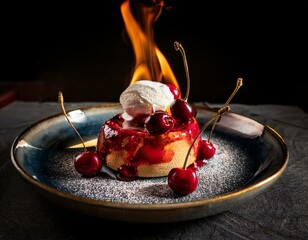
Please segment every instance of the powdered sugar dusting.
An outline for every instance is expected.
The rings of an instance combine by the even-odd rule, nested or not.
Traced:
[[[61,191],[78,196],[97,200],[108,201],[118,203],[147,204],[145,203],[172,203],[193,201],[210,198],[231,192],[241,187],[252,178],[256,167],[250,163],[252,155],[245,149],[249,148],[239,141],[233,141],[223,136],[211,138],[217,149],[214,157],[208,161],[208,163],[197,171],[199,182],[197,189],[192,193],[186,196],[181,196],[177,195],[169,188],[166,177],[144,179],[140,179],[132,181],[121,181],[116,178],[116,173],[104,166],[100,175],[92,178],[85,178],[80,176],[75,170],[73,164],[73,159],[80,153],[81,149],[74,149],[50,152],[47,157],[46,165],[44,168],[44,179],[40,180]]]

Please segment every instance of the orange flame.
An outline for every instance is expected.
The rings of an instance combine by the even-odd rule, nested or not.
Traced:
[[[132,43],[135,55],[136,63],[131,82],[129,83],[131,84],[139,80],[148,80],[168,83],[172,83],[178,88],[180,88],[168,62],[162,53],[155,44],[153,30],[154,24],[161,14],[164,5],[163,1],[158,1],[159,3],[153,6],[147,6],[141,3],[139,3],[137,10],[140,11],[140,23],[137,22],[132,12],[131,11],[130,0],[125,0],[121,6],[121,13],[123,18],[127,33]]]

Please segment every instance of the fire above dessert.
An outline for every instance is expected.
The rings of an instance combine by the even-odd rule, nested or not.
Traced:
[[[185,98],[181,98],[180,91],[174,85],[146,80],[140,80],[130,85],[120,96],[120,102],[123,108],[123,112],[117,114],[103,123],[99,132],[97,144],[95,152],[87,150],[81,137],[70,121],[65,112],[62,93],[59,93],[59,100],[66,118],[78,135],[83,143],[85,151],[74,159],[74,165],[77,172],[84,176],[90,177],[98,174],[101,170],[103,164],[117,172],[118,180],[134,180],[138,178],[161,177],[168,177],[168,184],[174,192],[184,195],[191,193],[196,189],[198,182],[196,171],[215,155],[216,149],[210,140],[213,131],[222,114],[230,109],[228,104],[242,85],[242,79],[239,77],[235,89],[227,101],[210,119],[201,129],[195,117],[196,113],[194,109],[187,101],[188,91]],[[207,140],[202,138],[202,132],[212,123],[212,129]],[[185,57],[184,50],[179,43],[175,42],[175,50],[180,50]],[[187,76],[187,86],[190,86],[190,80]]]

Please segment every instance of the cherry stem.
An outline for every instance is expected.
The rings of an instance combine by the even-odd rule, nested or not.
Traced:
[[[58,100],[61,106],[62,110],[63,113],[66,119],[70,125],[73,129],[80,139],[83,145],[85,151],[86,153],[87,149],[83,140],[81,136],[72,123],[69,118],[64,107],[64,99],[63,95],[61,91],[59,91],[58,98]]]
[[[201,129],[197,135],[195,137],[187,153],[183,167],[183,169],[186,169],[186,167],[191,150],[194,144],[203,131],[216,119],[221,117],[222,114],[230,110],[230,107],[228,106],[224,106],[218,110],[216,114],[209,119]]]
[[[187,84],[187,88],[185,98],[183,99],[186,103],[187,101],[189,96],[190,88],[190,82],[189,71],[188,67],[187,60],[184,48],[182,46],[179,42],[175,41],[174,44],[174,48],[175,46],[176,51],[180,50],[184,62],[184,66],[186,74]]]
[[[224,107],[228,105],[235,95],[239,89],[243,84],[243,80],[242,78],[238,78],[237,81],[236,86],[233,92],[230,96],[229,98],[223,106]],[[216,118],[213,125],[208,138],[208,142],[210,142],[211,137],[213,133],[215,127],[217,123],[218,122],[220,121],[220,117],[219,117],[217,118]]]
[[[216,117],[218,118],[215,118],[215,120],[213,124],[210,132],[208,138],[208,143],[210,143],[212,134],[213,134],[214,129],[217,123],[220,119],[220,117]]]

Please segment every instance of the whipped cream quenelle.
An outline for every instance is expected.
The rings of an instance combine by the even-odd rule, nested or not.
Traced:
[[[163,83],[147,80],[141,80],[134,83],[124,90],[124,91],[120,96],[120,103],[124,109],[123,118],[129,121],[129,118],[133,118],[141,114],[148,115],[152,113],[157,110],[161,110],[165,111],[172,102],[174,100],[174,96],[171,92],[169,87]]]

